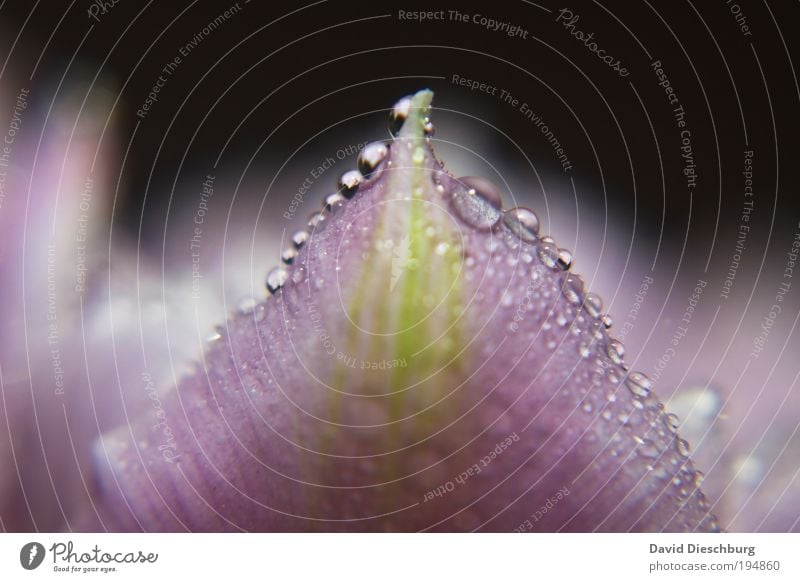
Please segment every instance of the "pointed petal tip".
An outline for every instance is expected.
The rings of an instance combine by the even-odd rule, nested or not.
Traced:
[[[429,142],[432,91],[425,89],[399,100],[391,114],[398,130],[386,152],[378,146],[362,156],[363,168],[376,171],[362,182],[355,173],[343,182],[352,197],[325,227],[295,237],[291,264],[272,274],[271,286],[282,291],[266,304],[262,319],[240,317],[231,326],[231,333],[206,354],[209,373],[190,378],[181,387],[182,398],[196,409],[184,425],[176,420],[176,441],[196,479],[216,507],[226,507],[232,520],[249,529],[299,529],[309,523],[230,503],[236,496],[216,487],[216,475],[232,475],[237,485],[279,512],[299,506],[325,521],[319,527],[335,528],[344,517],[383,513],[387,499],[392,507],[414,504],[513,434],[521,438],[484,473],[494,494],[469,509],[478,527],[509,530],[553,491],[581,476],[582,480],[539,529],[691,529],[702,523],[706,509],[683,483],[668,485],[682,466],[690,467],[666,435],[648,435],[658,415],[643,394],[644,379],[621,368],[622,349],[598,329],[601,304],[585,297],[581,277],[561,271],[571,260],[549,240],[538,237],[538,218],[524,207],[503,214],[490,187],[471,177],[456,181],[436,162]],[[395,518],[357,523],[352,527],[410,529],[425,527],[460,528],[450,517],[481,492],[470,486]],[[242,450],[228,451],[229,430],[274,473],[265,475]],[[334,480],[364,490],[360,499],[349,490],[320,489]],[[157,478],[169,491],[172,465],[161,462]],[[203,508],[184,517],[194,527],[205,527]],[[181,419],[182,401],[170,400],[170,418]],[[628,376],[635,381],[630,393],[616,388]],[[183,494],[175,492],[169,504],[181,507]],[[164,438],[145,423],[153,443]],[[201,428],[198,444],[190,425]]]

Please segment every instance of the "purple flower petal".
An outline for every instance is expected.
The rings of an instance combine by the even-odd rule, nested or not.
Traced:
[[[309,234],[295,237],[300,251],[284,253],[288,263],[269,274],[270,300],[237,313],[212,337],[198,368],[142,418],[106,436],[96,447],[100,502],[106,524],[122,530],[456,530],[539,531],[718,530],[687,451],[644,376],[626,370],[621,344],[612,340],[602,317],[602,304],[569,269],[572,257],[547,237],[539,238],[537,217],[526,209],[502,210],[492,185],[479,178],[456,179],[447,173],[430,148],[429,91],[422,91],[395,106],[396,137],[389,143],[368,146],[360,158],[360,172],[343,175],[339,190],[310,221]]]

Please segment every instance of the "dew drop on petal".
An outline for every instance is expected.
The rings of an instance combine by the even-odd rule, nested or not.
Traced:
[[[287,247],[281,254],[281,258],[282,262],[288,265],[292,264],[294,260],[297,256],[299,254],[297,249],[294,247]]]
[[[338,192],[334,193],[330,194],[324,199],[323,208],[327,211],[335,213],[343,207],[346,202],[346,198]]]
[[[305,269],[302,267],[296,267],[293,271],[292,275],[292,279],[293,283],[297,284],[302,283],[305,279]]]
[[[366,145],[359,154],[358,159],[358,168],[363,176],[367,176],[375,170],[378,166],[386,157],[388,153],[388,147],[383,142],[373,142]]]
[[[594,318],[598,318],[601,313],[603,305],[600,296],[594,293],[588,293],[584,300],[584,308],[589,315]]]
[[[392,135],[397,136],[401,129],[410,112],[412,103],[411,96],[406,96],[396,102],[390,113],[390,121],[389,128]]]
[[[309,237],[309,233],[304,230],[297,230],[292,236],[292,241],[296,248],[299,249],[306,243]]]
[[[433,137],[435,131],[435,127],[430,118],[426,116],[422,120],[422,124],[424,135],[429,138]]]
[[[248,315],[252,314],[255,309],[257,305],[256,300],[252,297],[245,297],[239,301],[237,307],[237,311],[242,315]]]
[[[558,267],[558,250],[554,243],[544,242],[538,246],[537,254],[542,263],[547,267],[552,269]]]
[[[358,170],[349,170],[341,175],[338,182],[338,189],[345,198],[352,198],[363,181],[364,177]]]
[[[509,229],[524,242],[532,243],[536,241],[539,229],[539,221],[537,215],[530,209],[523,207],[518,207],[507,210],[504,214],[504,222]]]
[[[678,416],[672,413],[666,413],[663,417],[664,424],[671,433],[676,433],[680,425],[680,421]]]
[[[573,261],[573,255],[569,250],[561,248],[557,252],[558,261],[558,265],[561,270],[568,270],[571,268]]]
[[[699,488],[702,484],[704,480],[705,476],[701,471],[695,471],[694,478],[694,485]]]
[[[463,190],[459,189],[453,193],[451,200],[451,205],[454,211],[465,223],[474,228],[480,230],[488,230],[498,223],[501,217],[501,211],[487,199],[483,197],[482,192],[474,189]]]
[[[570,274],[565,278],[562,291],[564,296],[571,305],[579,305],[583,302],[584,284],[582,277],[575,274]]]
[[[622,363],[625,351],[624,345],[620,340],[613,339],[608,342],[606,350],[608,355],[612,362],[618,365]]]
[[[255,312],[254,316],[256,321],[259,322],[263,321],[266,316],[266,306],[262,303],[255,308]]]
[[[502,196],[500,191],[497,186],[487,179],[479,176],[466,176],[456,179],[468,190],[473,190],[483,199],[496,209],[502,208]]]
[[[687,441],[681,438],[676,438],[676,449],[679,454],[684,458],[689,457],[690,453],[690,447]]]
[[[288,274],[287,270],[281,267],[276,267],[267,275],[266,284],[267,289],[271,294],[275,294],[286,282],[288,278]]]
[[[544,277],[544,273],[542,271],[541,267],[535,266],[530,273],[530,278],[534,285],[534,286],[538,286],[542,281]]]
[[[650,393],[652,388],[652,382],[646,375],[639,372],[630,372],[626,380],[626,385],[633,395],[643,398],[647,397]]]
[[[644,438],[637,438],[637,446],[636,450],[637,454],[643,457],[648,458],[654,458],[659,457],[660,451],[656,444],[652,440]]]
[[[659,479],[663,479],[672,478],[672,476],[664,465],[658,464],[660,465],[655,466],[651,472],[650,475],[655,478]]]
[[[310,215],[308,221],[308,227],[312,229],[317,232],[322,231],[325,227],[329,221],[330,213],[324,209],[323,211],[317,212]]]

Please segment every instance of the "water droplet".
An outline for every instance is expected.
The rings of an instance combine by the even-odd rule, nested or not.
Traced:
[[[608,342],[607,347],[607,354],[613,363],[618,364],[618,365],[622,363],[625,351],[623,343],[615,339],[613,339]]]
[[[680,425],[680,421],[678,416],[672,413],[668,413],[663,416],[664,424],[671,433],[676,433]]]
[[[304,230],[297,230],[292,236],[292,241],[296,248],[299,249],[306,243],[309,237],[309,233]]]
[[[571,305],[579,305],[583,302],[584,283],[581,276],[574,274],[569,274],[564,280],[562,291],[564,296]]]
[[[323,230],[327,224],[330,213],[324,210],[319,212],[311,214],[308,220],[308,226],[318,232]]]
[[[435,127],[430,118],[431,117],[425,116],[422,120],[422,125],[425,136],[429,138],[433,136],[435,132]]]
[[[340,193],[346,198],[352,198],[363,181],[363,175],[357,170],[349,170],[341,175],[339,179],[338,186]]]
[[[610,329],[611,328],[613,324],[613,320],[608,314],[602,316],[601,321],[603,325],[606,329]]]
[[[580,342],[578,348],[579,355],[583,358],[587,358],[592,354],[590,346],[586,343],[584,342]]]
[[[323,206],[324,210],[331,212],[335,212],[343,208],[346,202],[346,198],[338,192],[334,192],[336,193],[329,194],[324,200]]]
[[[499,210],[502,206],[502,198],[501,193],[497,186],[487,179],[479,176],[465,176],[457,179],[467,190],[474,190],[479,196],[485,200],[495,208]]]
[[[593,405],[589,402],[587,401],[585,402],[584,402],[582,406],[582,410],[586,413],[592,413],[593,409]]]
[[[603,340],[607,337],[605,334],[605,328],[600,320],[595,320],[591,322],[587,331],[590,333],[594,341],[599,342]]]
[[[695,471],[694,478],[694,485],[699,488],[702,484],[704,480],[705,476],[701,471]]]
[[[544,236],[540,239],[542,243],[546,243],[555,245],[556,243],[554,239],[550,236]]]
[[[645,398],[650,394],[652,387],[652,382],[646,375],[639,372],[630,372],[626,380],[626,384],[631,393],[638,397]]]
[[[656,458],[659,456],[660,452],[659,448],[654,442],[649,439],[643,439],[637,437],[637,441],[638,445],[636,449],[637,454],[643,457],[648,458]]]
[[[385,159],[388,154],[388,148],[383,142],[373,142],[366,145],[359,154],[358,159],[358,168],[363,176],[367,176],[375,170],[381,162]]]
[[[287,247],[281,254],[281,258],[282,262],[288,265],[292,264],[294,260],[298,254],[298,250],[293,247]]]
[[[501,214],[500,210],[487,199],[483,197],[483,193],[474,189],[464,190],[459,188],[451,197],[451,204],[456,214],[466,223],[474,228],[481,230],[489,230],[500,221]]]
[[[549,268],[556,268],[558,264],[558,248],[552,243],[544,242],[539,245],[537,253],[539,258],[544,265]]]
[[[658,479],[662,479],[671,478],[672,475],[668,472],[667,468],[660,464],[653,468],[650,474],[654,477]]]
[[[254,316],[256,321],[259,322],[263,321],[266,316],[266,308],[264,304],[260,304],[256,307],[255,311],[255,315]]]
[[[676,449],[679,454],[684,458],[689,457],[690,453],[690,448],[689,443],[685,440],[681,438],[676,438]]]
[[[218,341],[222,338],[222,336],[219,329],[216,329],[210,333],[206,336],[205,341],[209,343],[214,343]]]
[[[271,294],[275,294],[286,282],[288,278],[288,274],[287,270],[281,267],[276,267],[267,275],[266,284],[267,289]]]
[[[563,249],[558,249],[558,265],[560,269],[564,270],[568,270],[571,268],[573,261],[573,255],[569,250],[561,248]]]
[[[584,300],[584,308],[591,317],[596,318],[600,316],[603,307],[602,300],[597,294],[593,293],[588,293]]]
[[[539,221],[537,215],[530,209],[523,207],[515,207],[504,212],[504,222],[511,231],[522,240],[529,243],[536,242],[539,229]]]
[[[390,124],[389,129],[393,136],[397,136],[399,133],[402,126],[410,113],[412,102],[411,96],[406,96],[396,102],[390,114]]]
[[[237,306],[237,311],[242,315],[248,315],[252,314],[256,307],[257,303],[255,299],[251,297],[248,297],[241,299]]]

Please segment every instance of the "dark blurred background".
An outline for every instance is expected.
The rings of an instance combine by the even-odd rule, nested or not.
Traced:
[[[476,23],[450,20],[419,22],[398,19],[398,10],[454,10],[453,4],[434,2],[386,5],[364,2],[239,2],[241,9],[200,41],[170,77],[144,120],[135,115],[164,68],[206,26],[234,4],[223,2],[119,2],[105,12],[89,2],[36,4],[8,0],[2,8],[1,54],[17,44],[6,71],[25,80],[41,56],[32,85],[57,84],[67,68],[68,88],[90,105],[101,87],[117,98],[112,118],[115,133],[102,144],[129,149],[121,181],[124,204],[117,208],[115,220],[135,230],[143,213],[146,229],[162,229],[171,192],[174,210],[196,196],[197,180],[211,169],[219,155],[218,190],[232,190],[240,180],[247,190],[265,195],[270,182],[281,171],[268,195],[271,201],[292,196],[311,159],[322,158],[342,146],[385,135],[385,109],[399,96],[426,85],[436,91],[437,122],[440,139],[457,141],[468,134],[478,138],[465,146],[494,161],[500,171],[518,170],[517,196],[531,196],[542,210],[545,197],[568,196],[575,213],[571,177],[581,206],[613,215],[613,227],[648,245],[661,240],[666,251],[679,252],[686,231],[689,202],[680,156],[678,131],[665,94],[649,64],[659,59],[686,112],[698,174],[687,246],[702,258],[724,259],[728,249],[709,243],[715,231],[721,241],[731,241],[738,216],[742,150],[755,149],[758,176],[756,220],[769,224],[777,201],[776,228],[791,228],[794,204],[789,172],[782,173],[776,201],[776,149],[773,119],[783,165],[797,159],[796,119],[797,89],[786,50],[797,48],[790,28],[781,37],[775,24],[797,22],[800,11],[795,3],[741,4],[751,36],[745,36],[726,2],[570,3],[569,9],[580,18],[574,28],[595,35],[597,43],[631,72],[623,79],[591,53],[558,22],[556,5],[546,10],[524,1],[498,2],[458,9],[522,27],[528,38],[512,37]],[[540,131],[516,108],[499,98],[503,88],[542,117],[566,151],[573,169],[565,173]],[[495,96],[452,84],[454,74],[499,88]],[[52,92],[34,92],[36,107],[47,108]],[[769,228],[753,231],[753,243],[764,244]],[[523,153],[534,163],[542,183],[527,166]]]

